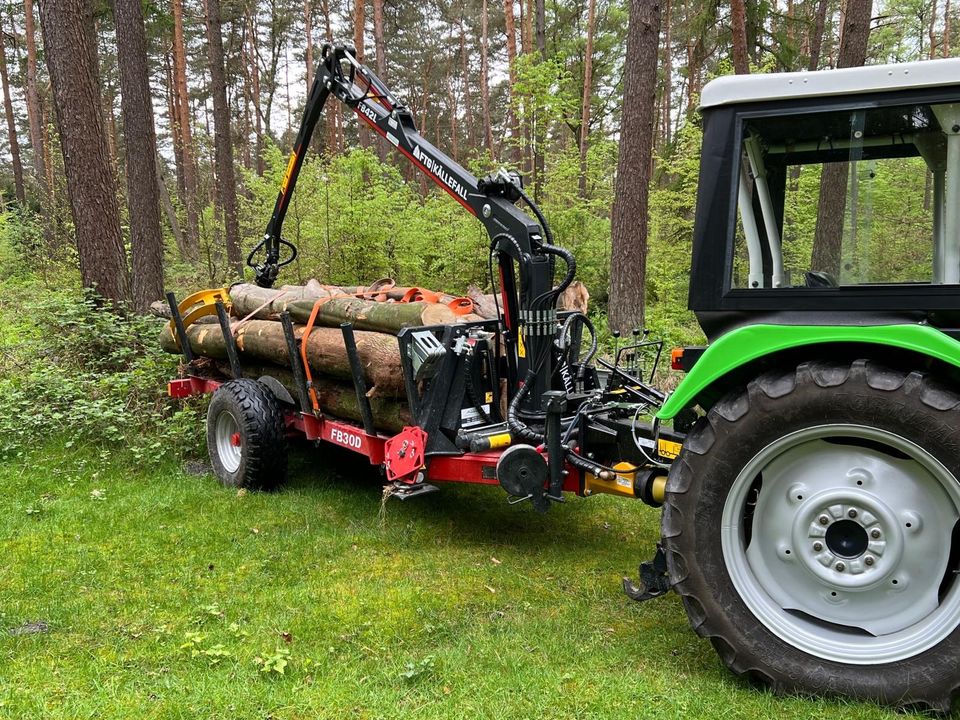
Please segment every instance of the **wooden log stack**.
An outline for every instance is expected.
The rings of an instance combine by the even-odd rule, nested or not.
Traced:
[[[312,279],[308,284],[267,289],[250,284],[236,284],[229,289],[231,325],[243,372],[246,377],[272,376],[282,383],[295,399],[298,395],[292,378],[288,349],[279,315],[286,310],[293,320],[295,335],[302,341],[310,324],[305,353],[322,410],[342,419],[360,420],[359,410],[340,325],[346,321],[353,324],[359,359],[366,381],[377,428],[394,433],[412,422],[405,399],[397,333],[407,327],[442,325],[483,319],[472,300],[415,288],[395,287],[391,281],[379,281],[371,286],[344,287],[325,285]],[[226,344],[218,322],[207,316],[185,329],[193,354],[202,360],[203,367],[227,378],[231,376]],[[166,323],[159,337],[161,348],[170,353],[180,353],[179,339]],[[169,309],[157,302],[154,313],[169,318]]]

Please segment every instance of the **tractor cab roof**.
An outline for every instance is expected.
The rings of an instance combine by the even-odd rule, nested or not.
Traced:
[[[705,109],[738,104],[869,93],[960,85],[960,58],[944,59],[828,70],[824,71],[723,76],[710,82],[702,90],[700,108]]]

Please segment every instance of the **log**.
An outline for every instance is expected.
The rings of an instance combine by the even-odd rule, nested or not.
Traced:
[[[432,325],[446,325],[477,317],[473,315],[457,315],[445,305],[421,302],[401,303],[388,303],[365,300],[351,297],[331,299],[321,304],[314,324],[329,327],[338,327],[344,322],[351,322],[356,330],[364,330],[386,333],[397,334],[402,328]],[[288,304],[287,310],[296,322],[304,324],[308,322],[316,301],[300,300]]]
[[[322,377],[314,379],[314,385],[322,412],[339,419],[361,422],[361,417],[355,389],[350,385]],[[406,402],[388,398],[375,397],[370,399],[375,428],[390,433],[398,433],[406,426],[414,424]],[[255,378],[270,376],[279,381],[296,400],[299,396],[291,371],[281,366],[266,364],[253,364],[243,363],[242,368],[244,377]],[[226,377],[232,377],[231,367],[225,362],[216,362],[217,370]]]
[[[494,294],[485,294],[477,287],[472,285],[468,287],[467,296],[473,303],[475,313],[484,319],[496,319],[498,314],[496,301]]]
[[[398,343],[395,338],[385,334],[357,331],[355,335],[358,353],[371,396],[396,396],[403,393],[403,380]],[[236,344],[241,361],[264,361],[282,366],[289,366],[289,357],[281,323],[273,321],[251,320],[239,325],[235,332]],[[352,376],[340,329],[317,327],[312,330],[307,343],[307,359],[314,374],[320,374],[351,381]],[[198,355],[221,360],[226,358],[226,345],[218,324],[194,324],[186,329],[192,350]],[[179,347],[167,324],[160,333],[160,345],[165,352],[180,353]],[[294,328],[298,337],[302,337],[305,328],[300,326]]]
[[[242,318],[254,313],[256,319],[274,319],[293,302],[302,300],[314,302],[321,297],[329,297],[343,293],[339,288],[330,288],[326,289],[315,280],[310,280],[305,286],[285,285],[279,288],[264,288],[248,283],[237,283],[229,288],[233,316]]]

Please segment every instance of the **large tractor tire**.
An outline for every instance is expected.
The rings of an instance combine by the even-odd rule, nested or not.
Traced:
[[[272,392],[262,383],[247,378],[226,382],[215,391],[207,412],[207,443],[209,456],[216,476],[224,486],[260,490],[271,490],[284,482],[287,470],[287,446],[281,405]]]
[[[670,577],[697,634],[710,639],[723,662],[734,672],[784,693],[841,694],[901,706],[948,712],[960,686],[960,482],[960,395],[921,372],[899,371],[860,359],[853,363],[812,362],[762,375],[719,401],[694,427],[668,477],[662,527]]]

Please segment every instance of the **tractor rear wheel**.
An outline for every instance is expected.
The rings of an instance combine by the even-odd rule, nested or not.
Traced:
[[[770,686],[774,691],[848,695],[901,706],[922,706],[947,713],[960,687],[960,496],[960,395],[923,373],[898,371],[862,359],[853,363],[812,362],[762,375],[724,398],[696,423],[669,475],[662,526],[670,576],[697,633],[710,639],[724,663],[734,672]]]
[[[285,480],[287,468],[287,446],[281,405],[272,392],[262,383],[248,379],[238,379],[224,383],[215,391],[207,412],[207,443],[209,456],[216,476],[224,486],[231,487],[266,490],[275,488]]]

